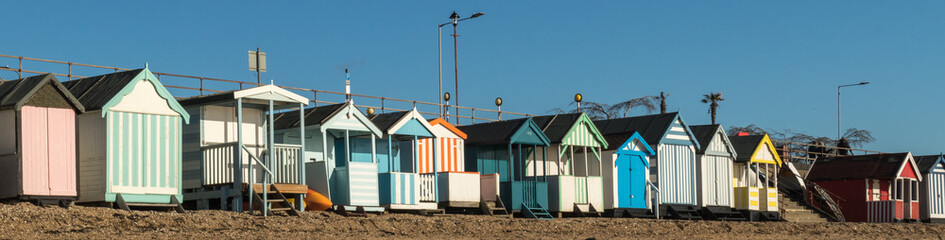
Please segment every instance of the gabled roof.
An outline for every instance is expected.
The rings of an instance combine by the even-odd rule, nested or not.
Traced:
[[[544,146],[550,145],[550,141],[532,119],[531,117],[523,118],[476,124],[463,126],[459,126],[458,129],[466,133],[468,137],[465,143],[469,145],[483,145],[506,144],[512,144],[519,133],[529,131],[535,132],[536,136]]]
[[[919,172],[911,156],[911,153],[906,152],[904,153],[889,153],[834,157],[826,158],[816,161],[812,166],[806,178],[812,181],[875,178],[893,179],[898,177],[906,165],[911,165],[915,172]]]
[[[679,116],[678,112],[671,112],[673,113],[646,115],[642,116],[594,121],[594,123],[607,140],[609,145],[618,145],[628,138],[632,132],[639,132],[649,144],[656,144],[660,143],[669,131],[672,125],[677,119],[681,122],[683,122]],[[701,147],[690,131],[687,132],[697,149]],[[615,143],[612,139],[607,137],[612,135],[620,135]],[[683,123],[683,127],[689,127]]]
[[[937,155],[913,156],[916,163],[917,167],[922,174],[928,174],[934,168],[936,164],[945,164],[945,159],[943,159],[943,155]]]
[[[32,99],[38,97],[50,97],[59,96],[66,100],[72,107],[80,112],[84,112],[84,106],[50,73],[14,80],[0,82],[0,109],[13,108],[19,110],[25,104],[31,100],[44,100],[42,99]],[[58,94],[44,94],[36,95],[46,85],[51,83]]]
[[[722,139],[717,139],[723,142],[723,144],[729,151],[733,158],[738,155],[733,146],[730,139],[727,136],[722,126],[718,124],[712,125],[693,125],[689,126],[693,136],[694,136],[699,143],[700,147],[698,151],[700,153],[705,153],[708,148],[710,147],[710,143],[717,137],[722,136]]]
[[[283,105],[291,103],[290,106],[295,107],[299,106],[295,104],[300,104],[309,105],[309,99],[274,85],[265,85],[247,89],[222,92],[207,95],[185,98],[177,101],[183,106],[203,105],[234,100],[241,98],[250,98],[258,100],[266,100],[273,99],[278,105]]]
[[[764,135],[732,136],[728,137],[729,140],[736,153],[736,162],[766,162],[766,160],[758,159],[753,159],[757,152],[765,148],[769,149],[776,164],[781,166],[782,161],[776,149],[770,139],[765,133]]]
[[[428,121],[431,126],[441,125],[442,126],[451,132],[463,139],[467,139],[467,134],[464,132],[460,130],[442,118],[436,118]]]
[[[542,130],[551,143],[562,143],[569,134],[576,129],[581,127],[582,123],[587,125],[591,132],[590,133],[594,138],[605,149],[608,145],[608,144],[599,131],[592,120],[584,113],[570,113],[568,114],[559,114],[533,117],[534,121]]]
[[[643,144],[641,144],[644,149],[646,154],[649,155],[655,155],[656,153],[642,137],[638,132],[633,132],[625,141],[625,142],[621,144],[616,146],[616,152],[619,153],[626,151],[631,151],[629,150],[624,147],[632,143],[635,140],[641,141],[639,142]]]
[[[343,112],[347,109],[366,127],[377,136],[380,137],[384,134],[365,116],[361,112],[353,103],[348,102],[305,109],[305,126],[324,125]],[[274,121],[274,129],[278,130],[285,129],[296,128],[300,125],[299,111],[286,111],[273,115]]]
[[[171,109],[181,115],[186,124],[189,122],[190,116],[178,102],[146,67],[146,68],[125,71],[84,78],[65,82],[63,84],[76,98],[85,107],[86,111],[91,111],[102,110],[103,117],[108,112],[109,108],[118,104],[124,96],[130,93],[134,90],[135,84],[138,80],[145,80],[150,82],[154,87],[158,95],[165,99]]]
[[[427,121],[415,108],[409,111],[396,112],[374,115],[370,119],[377,127],[389,135],[393,135],[411,120],[415,120],[426,129],[424,134],[428,134],[432,135],[431,125]]]

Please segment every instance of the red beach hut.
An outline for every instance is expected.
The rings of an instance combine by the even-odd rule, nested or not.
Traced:
[[[919,190],[919,183],[923,180],[921,176],[911,153],[878,154],[834,157],[818,160],[812,167],[806,178],[842,198],[838,202],[847,221],[856,222],[892,222],[915,221],[919,218],[920,207]]]

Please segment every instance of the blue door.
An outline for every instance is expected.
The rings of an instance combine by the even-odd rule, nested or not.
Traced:
[[[646,181],[647,177],[645,160],[643,156],[637,155],[630,155],[630,165],[631,167],[629,179],[630,184],[631,204],[630,208],[646,209],[646,187],[647,189]]]
[[[631,155],[623,154],[619,154],[616,163],[616,172],[617,177],[616,181],[617,187],[617,202],[618,200],[617,208],[632,208],[632,195],[633,189],[631,180],[633,176],[632,175],[633,170],[631,166]]]

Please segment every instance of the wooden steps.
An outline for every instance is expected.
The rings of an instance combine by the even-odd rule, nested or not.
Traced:
[[[779,202],[783,219],[790,222],[828,222],[829,219],[813,209],[806,206],[793,200],[793,199],[779,195]]]
[[[573,209],[574,216],[575,215],[581,217],[600,217],[602,216],[600,212],[596,210],[592,204],[579,204],[575,203]]]
[[[686,205],[660,205],[661,211],[666,217],[675,219],[692,220],[702,220],[703,218],[701,214],[699,213],[699,209],[694,206]]]
[[[500,216],[511,217],[511,215],[507,209],[499,196],[496,196],[496,202],[487,202],[484,197],[480,197],[480,201],[479,205],[481,213],[485,215],[496,216]]]
[[[178,213],[184,213],[185,211],[175,196],[170,196],[170,203],[130,203],[126,202],[120,193],[116,194],[115,206],[120,209],[130,211],[134,208],[155,209],[159,209],[172,210]]]
[[[523,204],[522,203],[521,211],[524,216],[524,217],[528,218],[548,220],[554,219],[553,215],[552,215],[544,208],[539,205],[539,207],[528,207],[527,205]]]
[[[254,184],[252,197],[256,208],[260,209],[261,214],[267,216],[272,214],[275,212],[283,212],[291,216],[300,216],[300,213],[282,192],[280,185],[291,187],[298,184],[270,184],[269,187],[265,193],[262,191],[264,188],[262,184]],[[255,212],[255,209],[250,209],[251,214]],[[279,207],[274,207],[275,205],[279,205]],[[263,195],[264,193],[265,195],[265,199]]]

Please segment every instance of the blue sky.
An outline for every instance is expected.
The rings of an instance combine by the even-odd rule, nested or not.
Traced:
[[[460,99],[467,106],[493,108],[492,100],[500,95],[504,100],[503,110],[546,115],[551,108],[567,106],[575,92],[581,92],[587,101],[611,103],[664,91],[671,94],[668,103],[671,111],[679,110],[690,124],[708,124],[707,105],[699,102],[703,93],[723,91],[725,99],[719,110],[719,123],[728,126],[757,125],[778,130],[788,129],[822,137],[836,135],[836,85],[868,81],[873,84],[843,89],[843,126],[872,130],[877,140],[864,148],[882,151],[912,151],[918,155],[943,152],[943,99],[939,93],[945,86],[945,18],[941,17],[945,1],[878,2],[874,1],[572,1],[339,1],[284,3],[184,1],[152,2],[125,1],[115,2],[16,1],[5,3],[1,15],[4,37],[0,42],[0,54],[33,57],[138,69],[147,61],[153,71],[252,81],[256,75],[246,69],[246,51],[260,46],[269,56],[269,72],[262,77],[283,85],[343,92],[343,67],[351,67],[354,93],[436,102],[436,25],[447,21],[453,9],[465,17],[480,10],[487,15],[459,25]],[[444,77],[447,90],[453,88],[451,27],[444,27]],[[0,72],[2,79],[15,77],[8,72]],[[0,64],[15,66],[15,62],[5,61]]]

